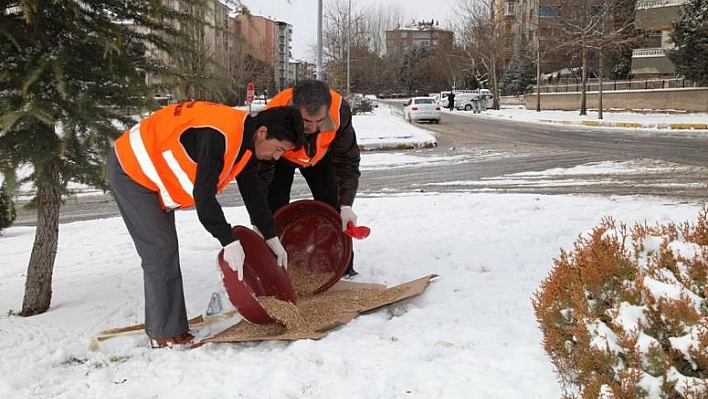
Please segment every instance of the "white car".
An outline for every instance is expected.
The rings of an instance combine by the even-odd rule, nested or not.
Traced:
[[[412,97],[404,104],[403,115],[404,119],[411,123],[414,121],[419,122],[425,120],[439,124],[441,117],[441,112],[440,105],[437,104],[433,98],[427,97]]]
[[[477,112],[494,107],[493,106],[493,95],[489,93],[484,93],[482,94],[476,94],[472,97],[460,102],[455,101],[455,108],[459,110],[463,110],[468,111],[472,110]],[[484,107],[482,107],[482,103],[477,102],[481,99],[484,103]]]
[[[377,96],[372,94],[369,94],[364,96],[364,98],[368,100],[372,107],[376,108],[379,104],[378,105],[378,100]]]

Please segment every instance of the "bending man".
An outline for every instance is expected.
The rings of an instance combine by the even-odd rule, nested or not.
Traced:
[[[260,230],[282,267],[287,267],[287,255],[277,236],[274,223],[259,181],[258,160],[277,160],[285,151],[299,149],[303,141],[302,120],[298,111],[290,107],[278,107],[259,113],[256,117],[224,105],[205,102],[186,102],[168,106],[157,111],[118,138],[107,162],[108,179],[121,214],[141,259],[144,278],[146,332],[154,348],[190,343],[194,338],[189,332],[180,265],[174,210],[195,206],[199,221],[224,247],[224,258],[243,279],[244,251],[215,196],[235,179],[252,223]]]
[[[352,209],[353,204],[358,188],[360,173],[359,165],[360,157],[355,131],[352,125],[352,114],[350,106],[343,97],[328,87],[326,83],[316,80],[304,80],[299,82],[292,88],[286,89],[279,93],[269,102],[268,107],[291,105],[299,110],[304,124],[305,142],[302,148],[286,151],[279,160],[261,162],[261,179],[267,190],[268,203],[272,212],[289,203],[295,168],[298,169],[307,182],[314,199],[327,203],[339,212],[342,220],[342,230],[346,229],[349,222],[356,224],[357,216]],[[353,267],[353,260],[345,273],[346,278],[357,274]]]

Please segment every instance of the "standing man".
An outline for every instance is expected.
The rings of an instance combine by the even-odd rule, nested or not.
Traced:
[[[330,89],[326,83],[316,80],[302,80],[293,87],[284,90],[271,99],[267,108],[278,106],[291,105],[300,111],[304,124],[305,142],[302,148],[286,151],[279,160],[261,162],[261,180],[267,191],[268,204],[273,212],[290,202],[291,187],[293,182],[295,169],[298,169],[308,184],[314,199],[327,203],[339,212],[342,222],[342,229],[346,230],[348,222],[356,224],[357,216],[352,209],[353,204],[358,188],[360,173],[360,155],[355,132],[352,123],[352,112],[349,104],[341,95]],[[344,276],[351,277],[357,274],[353,267],[353,258]]]
[[[107,161],[107,175],[120,212],[140,258],[144,277],[146,332],[153,347],[189,344],[194,338],[189,331],[183,288],[174,210],[195,206],[199,221],[220,243],[224,250],[224,259],[243,279],[244,250],[226,219],[216,196],[235,178],[252,223],[259,229],[282,267],[287,267],[287,254],[277,236],[271,211],[268,207],[258,176],[258,160],[277,160],[285,151],[299,149],[304,139],[301,114],[292,107],[273,108],[252,117],[245,112],[223,105],[205,102],[183,102],[160,109],[119,137]]]
[[[448,96],[448,106],[450,111],[453,111],[455,108],[455,96],[454,92],[453,93],[452,90]]]

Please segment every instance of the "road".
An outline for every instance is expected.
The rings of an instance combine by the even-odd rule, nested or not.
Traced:
[[[672,132],[627,131],[622,129],[588,128],[551,124],[531,123],[476,116],[472,118],[454,113],[445,114],[441,124],[419,124],[436,135],[438,147],[403,151],[409,154],[425,158],[427,163],[412,165],[400,165],[377,169],[362,167],[359,197],[406,192],[483,192],[612,195],[647,195],[694,203],[704,203],[708,197],[708,134],[691,135]],[[117,216],[117,208],[109,195],[73,196],[61,207],[60,222],[66,222]],[[218,197],[223,206],[243,205],[236,189],[229,188]],[[35,211],[20,209],[15,225],[34,225],[36,218]],[[296,178],[292,198],[309,197],[309,191],[301,178]],[[621,161],[621,166],[587,168],[583,169],[582,164]],[[573,173],[560,172],[574,166]],[[558,173],[548,173],[552,169],[559,169]]]
[[[708,197],[708,135],[703,133],[690,135],[663,131],[629,131],[625,129],[593,128],[513,121],[490,117],[471,117],[460,114],[445,113],[441,124],[419,125],[433,132],[438,140],[438,147],[417,152],[420,156],[462,158],[454,163],[431,163],[427,168],[399,168],[394,176],[390,170],[366,173],[362,179],[363,192],[381,190],[409,191],[426,187],[439,191],[495,190],[505,192],[529,192],[549,194],[586,194],[651,195],[689,201],[705,201]],[[571,176],[562,174],[555,176],[525,176],[516,183],[508,175],[518,173],[543,171],[558,168],[569,168],[596,162],[624,162],[629,164],[619,174],[616,169],[607,173],[576,173]]]

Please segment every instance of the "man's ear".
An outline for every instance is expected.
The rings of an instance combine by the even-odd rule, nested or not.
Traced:
[[[259,139],[264,140],[266,139],[267,133],[268,131],[266,126],[264,124],[257,129],[256,134]]]

